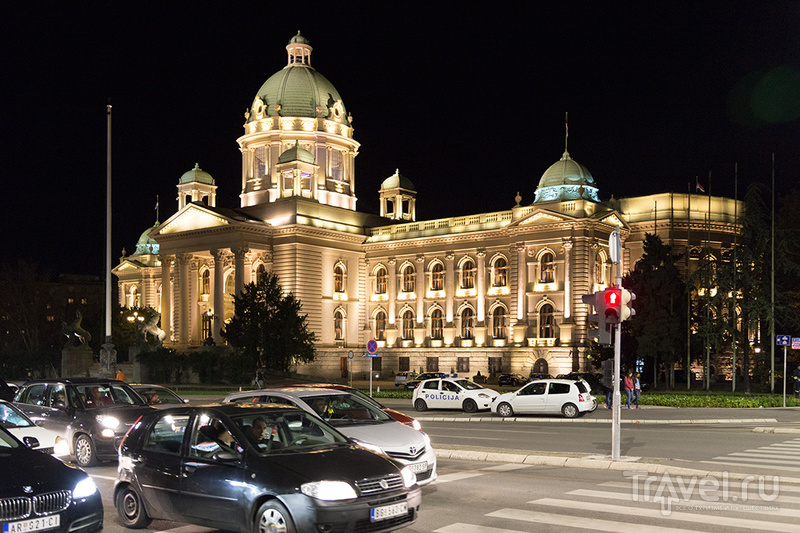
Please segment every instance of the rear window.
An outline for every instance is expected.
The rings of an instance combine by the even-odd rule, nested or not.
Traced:
[[[579,392],[582,393],[587,393],[589,392],[586,386],[586,383],[582,381],[577,381],[576,384]]]
[[[549,394],[568,394],[570,390],[570,384],[562,383],[550,383]]]

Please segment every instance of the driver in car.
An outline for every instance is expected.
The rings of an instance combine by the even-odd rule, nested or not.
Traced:
[[[267,436],[267,422],[261,417],[256,417],[246,434],[247,438],[256,446],[260,444],[267,444],[269,440]]]

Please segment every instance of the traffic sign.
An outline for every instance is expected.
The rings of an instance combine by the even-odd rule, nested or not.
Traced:
[[[791,344],[791,348],[794,350],[796,350],[800,349],[800,338],[794,337],[793,336]]]
[[[373,355],[377,352],[378,346],[378,344],[376,340],[372,339],[367,342],[366,348],[368,353],[369,354]]]
[[[791,344],[791,339],[789,335],[776,335],[776,345],[781,346],[790,346]]]

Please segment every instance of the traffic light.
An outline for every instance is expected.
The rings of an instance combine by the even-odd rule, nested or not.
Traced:
[[[588,322],[593,322],[597,324],[596,330],[589,327],[588,331],[588,335],[596,340],[601,344],[611,344],[611,338],[605,320],[605,316],[603,312],[604,304],[604,291],[599,291],[592,294],[588,294],[582,295],[582,302],[593,307],[594,313],[587,317]]]
[[[622,290],[618,288],[606,288],[602,293],[602,312],[606,324],[619,324],[623,319]]]
[[[621,302],[622,306],[621,313],[621,322],[629,319],[636,314],[635,310],[632,306],[632,301],[636,299],[636,295],[633,293],[625,289],[621,289]]]

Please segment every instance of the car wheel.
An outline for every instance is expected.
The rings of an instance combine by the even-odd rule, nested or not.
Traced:
[[[95,449],[92,439],[87,435],[84,434],[77,437],[75,444],[75,453],[76,463],[81,467],[85,467],[94,466],[98,464],[96,456]]]
[[[426,411],[427,409],[427,405],[425,401],[419,398],[414,402],[414,406],[417,411]]]
[[[497,413],[502,417],[508,417],[513,415],[513,409],[509,403],[504,402],[499,404],[497,408]]]
[[[463,406],[463,410],[468,413],[473,413],[477,411],[477,406],[474,400],[470,399],[468,399],[464,401]]]
[[[150,524],[152,520],[147,514],[140,496],[129,484],[117,493],[115,504],[120,519],[125,527],[137,529],[143,528]]]
[[[571,403],[563,404],[561,411],[563,415],[567,418],[574,418],[578,416],[579,412],[577,406]]]
[[[596,398],[593,398],[592,409],[591,407],[591,412],[593,412],[597,409],[598,403]]]
[[[280,503],[274,500],[270,500],[261,505],[258,511],[256,522],[256,527],[254,533],[296,533],[295,526],[287,509]]]

